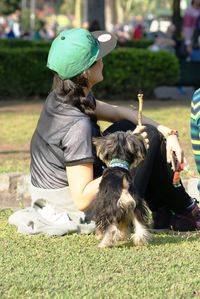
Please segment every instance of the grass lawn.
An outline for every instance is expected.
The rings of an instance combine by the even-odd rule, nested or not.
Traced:
[[[30,160],[29,157],[29,144],[39,116],[42,106],[42,102],[34,101],[26,103],[22,102],[16,103],[18,102],[0,102],[0,126],[1,130],[0,139],[0,173],[9,172],[28,172]],[[159,122],[179,131],[181,142],[188,161],[194,171],[195,171],[195,166],[192,154],[190,138],[189,120],[190,114],[190,101],[179,101],[175,100],[165,101],[160,101],[145,101],[144,106],[144,114],[149,117]],[[128,106],[132,104],[137,107],[139,102],[135,101],[134,103],[130,102],[119,103]],[[107,123],[100,123],[103,128],[108,125]]]
[[[9,210],[1,210],[0,215],[0,299],[14,298],[18,299],[23,298],[39,298],[91,299],[101,298],[120,299],[128,298],[143,299],[183,299],[200,298],[200,276],[199,271],[200,249],[200,239],[198,235],[183,236],[161,235],[154,235],[150,245],[143,247],[134,247],[131,243],[123,244],[111,249],[98,249],[96,238],[92,235],[81,236],[76,234],[62,237],[32,236],[18,235],[15,228],[7,224],[7,218],[10,213]]]
[[[0,210],[0,299],[14,298],[19,299],[37,298],[68,299],[94,299],[98,298],[115,299],[133,298],[138,299],[180,299],[200,298],[200,273],[199,269],[200,251],[200,235],[194,235],[176,236],[163,234],[154,236],[149,246],[137,248],[130,243],[120,245],[114,248],[101,250],[97,248],[97,241],[93,235],[71,235],[62,237],[28,236],[17,234],[15,227],[8,225],[7,220],[12,210]],[[29,172],[29,155],[28,151],[30,139],[38,119],[41,108],[41,102],[31,103],[26,104],[0,103],[0,126],[1,130],[0,139],[0,172],[20,171]],[[192,156],[189,133],[190,102],[166,101],[146,101],[144,107],[145,115],[179,130],[184,149],[190,163],[194,170],[194,164]],[[126,105],[133,104],[127,102]],[[108,124],[103,123],[104,127]]]

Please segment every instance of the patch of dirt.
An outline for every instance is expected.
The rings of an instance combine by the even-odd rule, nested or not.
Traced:
[[[9,112],[28,112],[26,113],[33,112],[40,112],[43,106],[45,100],[39,100],[41,101],[36,100],[35,102],[31,101],[32,102],[8,101],[0,101],[0,113]],[[158,109],[162,107],[177,106],[190,106],[190,102],[189,101],[181,100],[145,100],[144,98],[144,109],[147,108],[154,108],[154,107]],[[105,100],[105,102],[116,105],[120,105],[127,106],[133,105],[137,110],[138,107],[138,101],[128,100],[118,100],[110,101]]]
[[[0,191],[0,209],[11,208],[15,210],[19,209],[23,207],[27,207],[31,206],[31,197],[29,196],[24,197],[22,200],[16,200],[16,195],[12,194],[8,191]]]
[[[27,154],[25,153],[29,152],[29,146],[24,145],[18,146],[14,145],[14,146],[10,144],[1,144],[0,149],[0,154],[15,154],[22,153]]]
[[[16,112],[20,112],[35,113],[40,112],[44,103],[44,101],[36,101],[35,103],[33,102],[21,102],[11,101],[5,102],[0,101],[0,113],[11,112],[15,113]]]

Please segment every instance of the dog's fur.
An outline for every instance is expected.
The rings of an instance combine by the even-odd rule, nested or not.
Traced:
[[[134,226],[135,232],[131,237],[135,245],[146,245],[151,237],[146,225],[148,213],[148,209],[144,200],[135,194],[132,175],[129,170],[121,167],[109,167],[109,163],[114,159],[119,159],[128,162],[132,167],[136,167],[144,158],[146,154],[146,150],[143,139],[139,134],[133,134],[132,131],[124,132],[119,131],[114,133],[104,136],[106,137],[93,138],[93,142],[96,147],[97,154],[102,161],[106,164],[108,168],[104,170],[100,184],[98,193],[93,205],[93,212],[96,225],[96,235],[97,239],[101,240],[99,247],[110,247],[122,240],[127,240],[130,231]]]

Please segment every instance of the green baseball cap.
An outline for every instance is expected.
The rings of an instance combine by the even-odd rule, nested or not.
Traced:
[[[57,73],[62,80],[69,79],[80,74],[85,70],[86,70],[96,61],[106,55],[115,48],[117,41],[116,37],[112,34],[108,32],[104,31],[96,31],[92,33],[85,29],[79,28],[75,28],[73,29],[65,30],[59,33],[52,43],[49,51],[47,63],[47,67]]]

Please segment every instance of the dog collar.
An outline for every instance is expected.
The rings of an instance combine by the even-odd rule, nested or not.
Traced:
[[[129,170],[129,163],[126,161],[118,159],[115,159],[111,160],[111,161],[109,165],[109,167],[119,167]]]

